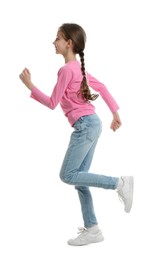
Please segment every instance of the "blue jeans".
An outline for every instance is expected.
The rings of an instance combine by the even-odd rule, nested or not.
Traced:
[[[91,173],[88,172],[92,161],[95,149],[97,142],[102,130],[102,124],[99,118],[96,114],[85,116],[79,118],[78,120],[74,125],[74,130],[71,136],[70,142],[61,168],[60,175],[61,180],[66,183],[71,185],[75,185],[75,187],[78,192],[79,197],[81,205],[82,214],[84,222],[84,226],[87,228],[97,224],[97,220],[95,215],[92,197],[90,192],[89,187],[95,187],[107,189],[116,189],[119,178],[107,176],[99,174]]]

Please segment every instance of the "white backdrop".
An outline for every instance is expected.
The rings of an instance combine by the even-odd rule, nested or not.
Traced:
[[[0,102],[0,219],[0,260],[7,260],[13,259],[20,260],[58,259],[62,257],[68,259],[103,259],[107,260],[114,259],[151,259],[151,238],[152,226],[151,199],[152,195],[151,186],[151,148],[152,144],[151,133],[152,129],[151,118],[151,89],[152,42],[151,33],[152,15],[151,1],[145,0],[114,0],[75,1],[23,0],[0,0],[0,83],[1,87]],[[72,130],[59,105],[54,112],[29,98],[30,93],[19,79],[19,75],[25,66],[31,70],[33,83],[47,94],[50,95],[56,82],[57,71],[64,63],[63,58],[55,54],[53,43],[58,27],[65,22],[76,22],[83,26],[87,34],[87,42],[85,56],[87,70],[106,85],[117,101],[121,108],[119,112],[122,120],[122,127],[115,134],[109,128],[112,118],[111,113],[100,97],[95,103],[97,112],[103,122],[103,132],[97,147],[91,170],[98,173],[115,176],[126,175],[134,175],[135,183],[134,204],[130,214],[125,214],[123,206],[118,200],[116,192],[92,188],[95,209],[99,224],[105,237],[105,242],[97,244],[78,248],[68,246],[66,242],[70,237],[76,234],[77,227],[83,225],[77,194],[73,187],[62,183],[59,178],[59,172],[63,157],[67,147]]]

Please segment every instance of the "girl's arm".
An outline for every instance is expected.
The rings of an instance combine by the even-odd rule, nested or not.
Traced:
[[[54,88],[51,96],[46,95],[35,86],[34,85],[31,80],[31,75],[28,69],[26,67],[20,75],[20,78],[22,81],[31,92],[31,97],[33,98],[42,104],[46,106],[51,109],[55,109],[55,108],[59,103],[61,100],[68,85],[71,80],[72,75],[71,70],[64,66],[58,72],[58,77],[57,82]]]
[[[111,94],[108,90],[105,85],[89,74],[87,74],[88,84],[89,82],[90,87],[91,87],[97,92],[98,92],[108,106],[112,113],[113,117],[113,119],[110,128],[114,131],[116,131],[121,125],[122,124],[118,113],[117,110],[118,112],[119,107],[117,103]]]

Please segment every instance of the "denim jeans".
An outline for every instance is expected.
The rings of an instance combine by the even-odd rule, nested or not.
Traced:
[[[102,124],[99,118],[96,114],[85,116],[79,118],[78,120],[74,125],[74,131],[72,132],[70,141],[60,172],[60,177],[62,181],[66,183],[71,185],[75,185],[75,187],[78,192],[79,197],[81,205],[81,209],[84,222],[84,226],[87,228],[97,224],[97,220],[95,215],[92,197],[89,187],[95,187],[107,189],[116,189],[119,178],[107,176],[99,174],[91,173],[88,172],[92,161],[95,149],[97,142],[102,130]]]

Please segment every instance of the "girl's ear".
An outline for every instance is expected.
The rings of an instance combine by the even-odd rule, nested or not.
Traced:
[[[70,39],[67,41],[68,45],[66,46],[70,47],[73,47],[73,43],[71,39]]]

